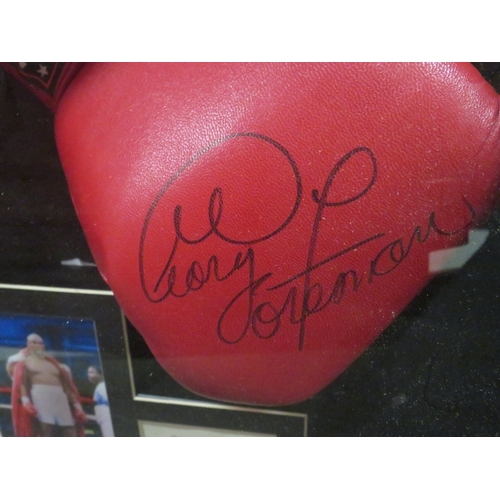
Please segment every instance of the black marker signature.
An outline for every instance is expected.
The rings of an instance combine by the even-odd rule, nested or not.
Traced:
[[[301,177],[296,163],[286,149],[271,138],[257,134],[246,133],[232,135],[210,146],[187,162],[158,194],[147,215],[142,232],[139,253],[139,269],[142,287],[145,295],[151,302],[160,302],[169,298],[181,299],[202,289],[205,284],[212,281],[221,283],[229,279],[236,273],[244,272],[247,285],[229,300],[218,321],[217,334],[220,340],[228,344],[238,344],[250,331],[258,338],[269,339],[278,333],[285,318],[292,324],[299,325],[298,349],[302,350],[305,342],[307,317],[322,312],[328,305],[340,305],[347,291],[356,292],[364,285],[368,286],[377,278],[389,274],[405,261],[415,243],[422,244],[434,233],[440,236],[452,236],[465,230],[476,218],[474,209],[464,197],[464,203],[470,215],[470,220],[466,225],[455,230],[446,231],[437,225],[435,211],[429,214],[426,227],[416,226],[406,242],[403,237],[394,240],[377,251],[367,264],[367,270],[345,269],[337,273],[333,285],[327,286],[319,282],[312,282],[312,273],[326,265],[358,249],[372,244],[386,235],[382,232],[376,233],[317,262],[315,258],[316,245],[325,211],[352,204],[366,196],[376,183],[378,174],[378,164],[374,153],[368,147],[358,147],[349,152],[333,166],[322,188],[312,190],[310,200],[317,206],[309,241],[308,252],[303,270],[279,283],[272,283],[273,272],[257,273],[257,248],[259,244],[274,237],[286,229],[295,216],[303,200]],[[146,285],[144,254],[144,248],[148,235],[149,225],[162,198],[178,177],[198,159],[214,148],[236,138],[251,138],[263,141],[281,153],[289,166],[296,190],[294,206],[283,222],[268,233],[249,240],[237,239],[221,232],[220,223],[224,216],[224,192],[218,187],[213,189],[208,206],[207,217],[208,229],[204,235],[196,239],[190,239],[183,233],[182,216],[182,206],[176,206],[172,215],[175,239],[165,264],[152,289]],[[183,245],[192,246],[199,245],[210,238],[217,238],[230,245],[244,246],[245,250],[237,252],[232,263],[222,265],[218,256],[213,254],[204,265],[197,260],[193,261],[182,279],[178,276],[175,258]],[[370,166],[370,178],[364,187],[346,199],[338,199],[342,194],[342,183],[336,178],[341,170],[352,168],[354,158],[362,157]],[[285,299],[279,306],[270,301],[258,302],[257,297],[259,290],[271,292],[290,285]],[[225,321],[237,305],[247,311],[237,331],[225,328]],[[302,278],[301,285],[296,282]]]
[[[212,235],[230,244],[248,246],[254,245],[270,239],[285,229],[294,217],[299,207],[302,197],[302,184],[300,175],[297,165],[287,150],[277,142],[270,138],[259,134],[249,133],[239,133],[224,138],[209,146],[189,160],[168,182],[158,194],[149,210],[142,230],[139,253],[139,270],[142,288],[145,295],[151,302],[161,302],[170,296],[181,298],[193,291],[199,290],[211,279],[221,282],[229,278],[247,263],[253,268],[254,251],[250,247],[244,254],[238,251],[232,268],[224,274],[219,269],[219,258],[215,255],[211,256],[205,268],[195,260],[191,265],[185,279],[185,290],[181,291],[174,289],[177,279],[177,269],[173,262],[180,243],[191,246],[200,244]],[[182,206],[178,205],[174,208],[173,221],[176,237],[171,251],[164,267],[156,282],[152,292],[148,289],[145,278],[144,259],[144,248],[148,234],[149,225],[161,200],[168,190],[184,171],[188,169],[201,157],[217,147],[229,141],[241,138],[250,138],[262,141],[281,153],[290,169],[296,190],[293,207],[283,222],[277,227],[268,233],[248,240],[239,240],[222,233],[219,227],[223,214],[223,191],[218,187],[213,190],[210,199],[208,209],[208,216],[209,230],[200,238],[192,240],[184,235],[182,229]],[[165,279],[167,283],[167,291],[157,298],[155,296]]]

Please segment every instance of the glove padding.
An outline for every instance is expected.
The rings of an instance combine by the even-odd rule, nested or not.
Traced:
[[[345,370],[397,316],[430,280],[429,253],[465,244],[469,230],[481,223],[492,208],[500,179],[499,98],[474,67],[466,64],[98,64],[86,66],[66,91],[56,114],[56,140],[75,206],[100,272],[109,284],[126,315],[137,328],[162,366],[180,383],[200,395],[228,401],[267,405],[290,404],[312,396]]]
[[[23,407],[25,412],[32,417],[35,418],[37,417],[38,413],[34,405],[30,402],[23,402]]]
[[[82,404],[77,403],[75,404],[74,405],[74,413],[73,411],[74,417],[76,422],[82,424],[87,422],[87,417],[81,405]]]

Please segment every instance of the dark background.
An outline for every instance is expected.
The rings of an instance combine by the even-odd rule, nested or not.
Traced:
[[[460,271],[437,277],[378,340],[338,379],[309,401],[281,409],[307,413],[309,418],[308,435],[313,436],[463,436],[497,436],[500,432],[500,292],[500,211],[495,211],[486,226],[491,232],[484,246]],[[62,266],[60,261],[75,258],[89,262],[93,260],[73,209],[54,141],[52,113],[0,69],[0,283],[100,289],[108,289],[95,268]],[[193,395],[173,382],[156,363],[139,335],[130,326],[130,336],[138,392],[192,399]],[[500,93],[500,63],[475,63],[483,75]],[[112,409],[115,418],[128,419],[126,401],[118,401]],[[220,427],[225,427],[221,413]]]

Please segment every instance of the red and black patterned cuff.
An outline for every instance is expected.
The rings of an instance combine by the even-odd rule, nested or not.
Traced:
[[[9,63],[0,63],[0,66],[15,77],[31,90],[43,103],[54,112],[64,92],[71,81],[85,63],[63,63],[59,62],[41,63]]]

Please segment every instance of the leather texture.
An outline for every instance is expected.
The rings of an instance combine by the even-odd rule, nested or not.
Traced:
[[[471,64],[163,64],[94,64],[84,67],[63,97],[56,114],[56,139],[72,198],[100,272],[113,290],[123,310],[142,335],[160,364],[180,383],[195,393],[220,400],[263,405],[285,405],[308,399],[338,376],[367,348],[432,278],[428,264],[431,251],[465,244],[469,230],[480,224],[493,207],[500,179],[499,97]]]

